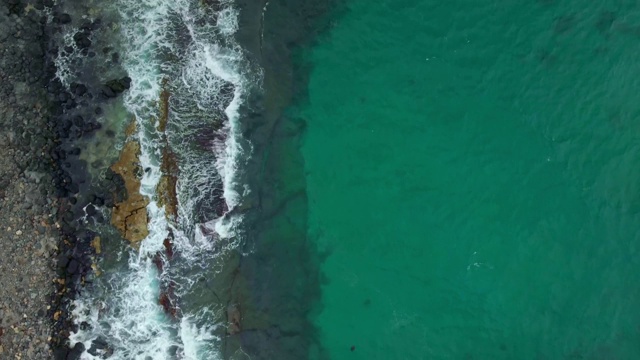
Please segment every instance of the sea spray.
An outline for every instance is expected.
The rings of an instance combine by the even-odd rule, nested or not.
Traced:
[[[221,10],[215,13],[194,0],[150,0],[142,1],[120,0],[117,5],[122,18],[120,23],[123,47],[123,65],[132,80],[131,87],[124,99],[125,105],[136,123],[137,132],[132,137],[140,143],[141,194],[150,200],[147,207],[149,235],[141,242],[138,251],[130,250],[128,265],[119,271],[109,272],[96,280],[96,286],[76,301],[74,314],[79,330],[70,336],[71,346],[81,341],[88,350],[81,356],[85,359],[101,358],[101,354],[109,354],[111,359],[215,359],[217,355],[215,331],[224,304],[213,304],[197,309],[180,309],[180,319],[173,319],[158,303],[163,281],[172,281],[179,296],[188,293],[195,282],[189,275],[194,268],[223,266],[215,262],[217,257],[241,243],[236,231],[242,216],[228,212],[240,203],[245,188],[236,182],[236,176],[251,148],[238,135],[239,108],[248,89],[259,82],[260,74],[250,69],[243,60],[243,51],[232,38],[237,26],[237,12],[229,1],[223,1]],[[177,182],[178,219],[168,217],[155,194],[162,175],[162,153],[167,143],[178,158],[180,176]],[[169,123],[165,132],[158,131],[159,109],[158,102],[164,89],[170,92]],[[171,232],[177,255],[171,262],[163,255],[161,270],[153,258],[164,251],[164,242]]]

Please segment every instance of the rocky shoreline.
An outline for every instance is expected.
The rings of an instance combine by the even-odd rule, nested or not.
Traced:
[[[51,302],[58,278],[56,272],[57,252],[60,242],[58,223],[58,208],[57,191],[53,182],[51,150],[55,147],[55,138],[50,128],[48,98],[45,86],[47,79],[45,74],[44,29],[40,13],[15,0],[3,0],[0,6],[0,141],[3,145],[0,149],[0,253],[4,255],[0,260],[0,287],[2,291],[0,298],[0,358],[23,359],[45,359],[53,357],[49,344],[52,337],[52,320],[57,306]]]
[[[0,149],[0,251],[0,288],[0,358],[23,359],[77,359],[85,349],[81,342],[69,349],[68,335],[77,329],[70,316],[71,302],[84,286],[91,283],[96,264],[106,240],[99,230],[112,225],[134,248],[146,234],[146,200],[139,193],[138,145],[135,141],[125,142],[124,149],[112,163],[101,154],[96,163],[87,160],[83,143],[98,132],[106,137],[131,136],[103,129],[103,106],[128,89],[130,81],[118,63],[118,53],[107,48],[109,32],[118,27],[108,18],[101,18],[89,4],[71,0],[57,3],[51,0],[0,0],[0,140],[5,146]],[[257,285],[258,280],[282,283],[279,277],[268,277],[260,272],[260,264],[237,253],[227,259],[226,274],[216,274],[216,288],[227,305],[224,355],[226,359],[242,348],[260,358],[271,358],[277,354],[288,354],[289,358],[301,358],[310,345],[299,335],[291,337],[284,328],[294,328],[302,334],[307,332],[305,305],[293,313],[285,306],[272,303],[271,294],[278,291]],[[279,133],[275,126],[283,109],[296,91],[293,79],[280,73],[274,64],[291,61],[283,43],[300,35],[273,33],[279,26],[263,19],[264,2],[257,2],[250,7],[240,0],[246,18],[238,39],[266,69],[266,83],[269,93],[264,102],[270,104],[263,125],[254,130],[253,140],[261,153],[268,146],[257,139],[268,142]],[[169,218],[177,217],[176,183],[178,176],[177,157],[171,150],[167,139],[163,136],[162,175],[158,196]],[[176,317],[176,303],[172,282],[163,283],[159,303],[170,316]],[[265,195],[261,202],[252,198],[250,216],[260,218],[279,202]],[[171,233],[164,243],[166,252],[158,254],[154,260],[160,273],[173,256]],[[165,89],[159,103],[162,115],[157,124],[159,132],[165,132],[170,92]],[[60,64],[72,64],[66,71],[77,71],[70,78],[83,80],[64,85],[56,76]],[[108,344],[95,340],[88,352],[109,353]],[[223,202],[212,199],[214,212],[219,216],[228,211]],[[316,276],[314,267],[299,272],[302,277]],[[309,6],[308,14],[322,13],[325,9]],[[306,290],[315,298],[315,280]],[[268,36],[257,38],[266,28]],[[291,269],[277,268],[285,275]],[[264,189],[264,194],[272,194],[271,189]]]
[[[0,148],[0,251],[4,255],[0,260],[0,358],[25,359],[77,359],[84,349],[80,343],[70,350],[68,343],[69,332],[76,330],[70,315],[71,302],[89,280],[101,247],[100,238],[93,229],[107,222],[100,209],[107,211],[125,194],[118,190],[123,178],[111,171],[102,178],[92,179],[85,160],[81,159],[81,140],[91,136],[102,127],[98,116],[102,113],[100,104],[116,97],[128,88],[130,80],[124,76],[102,84],[88,78],[86,84],[72,83],[67,89],[56,77],[56,60],[64,58],[76,61],[74,69],[82,69],[82,58],[90,59],[97,55],[88,49],[92,46],[92,33],[101,26],[101,19],[90,20],[74,19],[78,30],[73,36],[73,46],[57,43],[64,27],[72,24],[72,17],[51,0],[37,0],[29,3],[19,0],[0,0],[0,141],[4,146]],[[103,51],[116,66],[111,67],[118,71],[118,54]]]

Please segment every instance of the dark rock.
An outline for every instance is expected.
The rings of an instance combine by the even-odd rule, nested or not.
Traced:
[[[66,223],[63,223],[61,229],[63,234],[69,236],[73,234],[74,232],[74,228],[70,225]]]
[[[108,98],[114,98],[118,95],[108,86],[103,86],[101,90],[101,94],[105,97]]]
[[[105,353],[108,349],[108,345],[106,341],[100,338],[99,338],[92,341],[92,345],[88,351],[90,355],[96,356],[98,355],[98,351],[105,351]]]
[[[69,353],[68,349],[64,347],[58,347],[60,348],[56,348],[53,352],[53,358],[56,360],[66,360]]]
[[[82,127],[82,131],[86,134],[88,134],[92,132],[101,128],[101,125],[98,123],[93,122],[89,123],[85,123]]]
[[[103,113],[103,109],[100,107],[96,107],[94,111],[95,114],[97,115],[101,115]]]
[[[19,0],[9,0],[8,2],[8,6],[9,14],[15,14],[20,15],[24,9],[24,5],[21,4]]]
[[[86,206],[85,211],[88,216],[92,216],[96,214],[97,211],[96,210],[95,206],[91,204],[90,204]]]
[[[131,84],[132,79],[129,77],[127,76],[120,79],[120,82],[124,85],[125,89],[129,89]]]
[[[92,29],[92,25],[91,21],[87,21],[89,20],[85,21],[81,24],[80,29],[84,31],[82,32],[86,32],[90,33]]]
[[[79,49],[86,49],[90,47],[92,43],[92,42],[89,38],[88,34],[87,34],[83,32],[77,32],[73,37],[74,40]]]
[[[61,91],[63,87],[63,86],[60,80],[56,78],[50,82],[49,83],[47,87],[48,91],[53,94],[54,94]],[[57,71],[55,65],[53,67],[53,75]]]
[[[74,220],[74,216],[72,212],[68,211],[64,213],[63,220],[63,221],[68,222],[72,222]]]
[[[79,191],[79,186],[75,183],[71,183],[67,185],[67,190],[68,190],[70,194],[77,194]]]
[[[125,78],[111,80],[106,83],[107,86],[116,93],[121,93],[123,92],[130,87],[131,81],[132,80],[128,77],[123,77]]]
[[[52,46],[47,52],[52,58],[55,58],[59,56],[60,51],[59,47],[55,46]],[[53,79],[50,81],[54,81]],[[49,64],[52,65],[54,64]],[[46,21],[46,18],[45,19]],[[54,66],[55,68],[55,65]]]
[[[84,124],[84,119],[79,115],[78,115],[73,118],[73,123],[78,127],[82,127],[85,123]]]
[[[67,284],[69,289],[77,287],[76,286],[76,284],[78,284],[81,278],[81,274],[68,274],[67,272],[66,280],[66,284]]]
[[[66,268],[69,264],[70,260],[69,257],[65,254],[60,254],[60,255],[58,258],[58,266],[61,268]]]
[[[60,24],[67,24],[71,23],[71,19],[72,20],[70,15],[65,13],[61,13],[63,14],[55,15],[54,14],[53,21]]]
[[[81,96],[85,94],[86,93],[88,89],[87,88],[84,84],[78,84],[74,91],[74,92],[77,96]]]
[[[67,272],[70,274],[74,274],[78,273],[79,269],[79,263],[74,259],[72,259],[68,264],[66,268],[67,268]]]
[[[73,125],[72,121],[68,119],[66,119],[62,121],[60,125],[60,128],[65,131],[69,131]],[[66,155],[64,152],[60,152],[60,154],[59,154],[61,159],[66,159]]]
[[[68,354],[66,358],[68,360],[78,360],[84,351],[85,350],[85,346],[81,343],[76,343],[76,345],[71,350]]]
[[[76,107],[77,105],[77,104],[74,99],[69,99],[65,102],[64,107],[66,109],[72,109]]]

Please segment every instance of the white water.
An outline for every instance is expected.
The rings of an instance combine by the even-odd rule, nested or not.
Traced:
[[[138,252],[131,251],[127,271],[104,275],[100,282],[109,286],[102,296],[87,294],[76,301],[74,315],[75,324],[87,323],[91,328],[70,335],[71,346],[81,341],[88,350],[93,340],[99,337],[105,340],[114,351],[109,360],[132,359],[218,359],[213,332],[220,324],[212,324],[211,320],[222,308],[213,304],[211,308],[183,310],[177,319],[170,319],[158,302],[162,280],[151,257],[164,250],[163,242],[171,229],[174,235],[174,250],[180,255],[182,267],[210,266],[221,253],[239,245],[235,230],[242,219],[238,216],[207,217],[203,225],[195,223],[197,206],[211,196],[216,187],[222,186],[223,198],[229,210],[238,205],[242,196],[236,175],[245,154],[238,130],[239,110],[247,88],[256,80],[243,71],[243,52],[231,37],[237,28],[237,14],[230,1],[224,2],[225,8],[214,22],[200,7],[198,0],[118,0],[117,6],[122,16],[121,22],[124,48],[123,64],[132,80],[131,88],[124,97],[125,105],[136,120],[138,132],[135,136],[141,145],[140,165],[144,168],[140,192],[151,200],[147,208],[149,219],[149,234],[142,242]],[[156,127],[162,80],[169,79],[173,101],[169,119],[173,131],[166,131],[170,143],[181,145],[179,140],[195,136],[203,126],[213,128],[216,124],[206,117],[208,113],[224,113],[225,117],[208,152],[191,154],[188,143],[174,151],[181,154],[178,187],[178,218],[176,222],[168,221],[156,198],[156,187],[161,177],[160,160],[164,142]],[[175,277],[177,293],[188,292],[193,280]],[[228,106],[223,106],[224,100],[221,90],[226,83],[233,84],[233,97]],[[100,359],[91,355],[86,350],[81,359]],[[202,228],[213,230],[203,233]],[[172,135],[179,141],[172,142]]]

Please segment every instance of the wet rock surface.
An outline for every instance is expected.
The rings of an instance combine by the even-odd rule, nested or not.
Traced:
[[[123,179],[127,195],[123,200],[115,204],[112,215],[111,222],[120,232],[123,238],[131,242],[132,246],[137,247],[142,240],[148,235],[148,221],[146,207],[149,202],[148,198],[140,194],[140,184],[139,175],[142,171],[139,164],[140,145],[135,140],[129,140],[124,146],[121,152],[119,161],[112,165],[111,169]]]
[[[111,101],[129,88],[131,80],[116,66],[118,54],[110,51],[101,55],[115,74],[102,81],[96,76],[93,47],[100,39],[95,33],[102,25],[101,19],[63,10],[59,2],[47,0],[0,0],[0,145],[0,216],[0,250],[4,256],[0,260],[0,359],[77,359],[84,350],[82,345],[69,346],[68,334],[78,329],[71,320],[71,302],[91,280],[96,258],[101,252],[101,238],[91,229],[107,221],[103,216],[126,195],[123,191],[123,178],[112,172],[107,173],[104,179],[91,178],[86,161],[81,158],[83,142],[101,129],[101,102]],[[78,72],[73,74],[74,81],[64,84],[57,77],[61,63]],[[98,341],[89,351],[97,351],[107,347]],[[104,96],[105,87],[115,96]],[[71,30],[70,38],[61,35]]]
[[[89,325],[75,324],[72,316],[73,302],[82,292],[88,291],[95,277],[100,275],[98,259],[104,255],[103,246],[105,238],[102,230],[109,226],[112,208],[129,197],[123,176],[108,168],[106,154],[91,154],[91,145],[101,142],[100,134],[114,138],[113,130],[103,130],[104,117],[103,108],[109,108],[118,97],[129,88],[131,80],[117,63],[119,55],[111,50],[102,49],[109,36],[109,31],[115,29],[114,19],[102,18],[102,13],[88,3],[72,1],[43,2],[43,4],[47,16],[45,20],[45,78],[43,82],[50,107],[49,124],[54,137],[54,144],[49,150],[52,166],[53,183],[58,201],[57,222],[59,230],[59,243],[57,255],[55,290],[52,297],[51,316],[53,323],[51,345],[54,359],[78,359],[83,352],[101,352],[108,347],[101,343],[86,349],[80,344],[71,344],[68,338],[70,333],[80,329],[87,330]],[[146,226],[146,209],[127,215],[126,220],[144,216]],[[133,226],[129,226],[127,231],[137,233]]]

